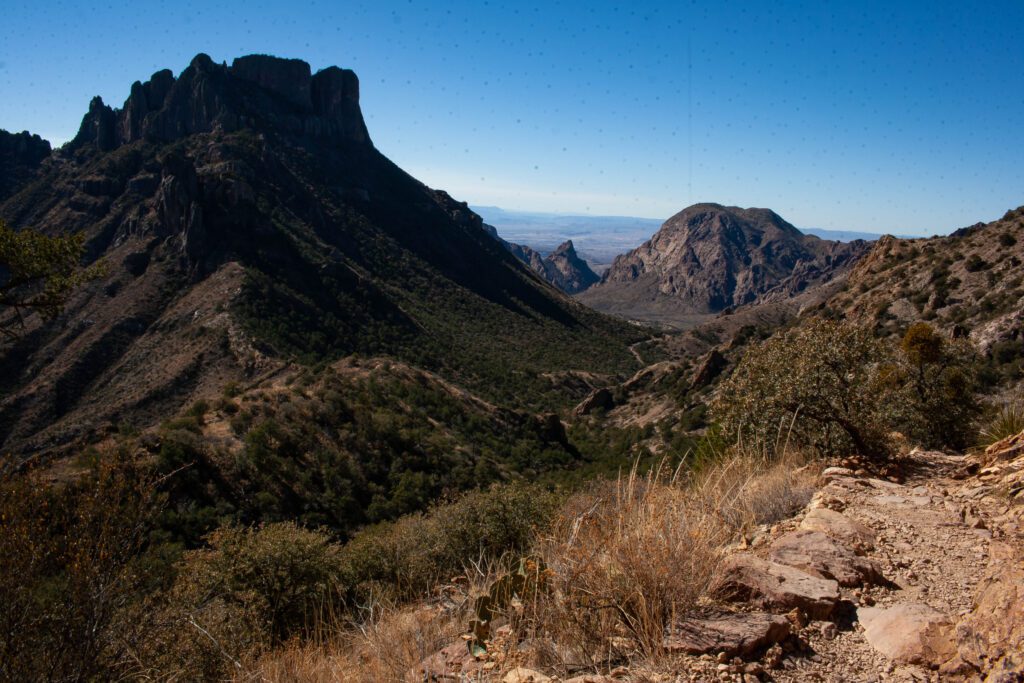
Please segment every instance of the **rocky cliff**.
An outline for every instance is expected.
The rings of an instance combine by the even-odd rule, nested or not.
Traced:
[[[136,81],[131,87],[130,95],[121,109],[112,109],[98,97],[93,99],[70,148],[77,149],[89,144],[105,152],[139,140],[168,142],[198,133],[220,132],[229,133],[245,128],[273,130],[277,133],[312,138],[368,143],[369,139],[359,105],[359,86],[357,77],[352,71],[331,67],[312,74],[309,65],[301,60],[252,55],[235,59],[231,66],[214,63],[209,56],[200,53],[176,79],[170,70],[159,70],[144,83]]]
[[[868,249],[863,241],[847,243],[827,241],[804,234],[770,210],[737,208],[706,203],[691,206],[670,218],[652,238],[639,247],[617,258],[598,284],[581,296],[580,300],[600,310],[638,319],[657,319],[715,313],[746,304],[789,297],[844,272]]]

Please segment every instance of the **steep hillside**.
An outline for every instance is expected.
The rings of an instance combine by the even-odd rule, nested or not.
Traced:
[[[391,354],[479,389],[489,398],[524,406],[559,403],[541,373],[574,368],[613,373],[632,371],[637,363],[626,347],[643,333],[597,314],[542,284],[483,230],[480,218],[443,192],[431,190],[400,170],[374,148],[362,120],[356,74],[332,66],[313,75],[305,62],[262,56],[240,57],[229,67],[200,54],[178,77],[165,70],[134,86],[122,109],[112,109],[95,97],[75,139],[39,166],[31,180],[0,204],[0,215],[16,228],[31,227],[52,234],[83,231],[87,238],[87,261],[103,258],[109,275],[74,298],[61,318],[48,325],[32,319],[19,343],[0,348],[0,449],[19,452],[53,448],[117,425],[146,426],[207,395],[217,395],[225,382],[254,379],[291,361],[316,362],[352,353]]]
[[[785,299],[842,274],[868,248],[864,242],[843,243],[826,241],[802,233],[770,210],[726,207],[715,204],[698,204],[685,209],[668,220],[652,238],[639,247],[617,258],[598,284],[579,296],[579,300],[599,310],[634,319],[690,325],[704,316],[746,304]]]
[[[1019,381],[1024,375],[1024,274],[1020,271],[1024,256],[1024,207],[1009,211],[999,220],[962,229],[949,236],[920,239],[900,239],[888,236],[878,241],[870,252],[850,273],[846,287],[827,302],[829,307],[849,317],[878,324],[881,331],[897,332],[916,320],[925,320],[951,334],[968,336],[989,359],[997,380]]]

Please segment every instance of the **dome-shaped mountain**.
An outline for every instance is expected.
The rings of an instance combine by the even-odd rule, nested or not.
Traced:
[[[632,318],[667,320],[717,312],[740,305],[791,296],[816,283],[828,280],[851,265],[868,247],[861,241],[846,243],[828,241],[804,234],[769,209],[727,207],[709,202],[688,207],[667,220],[652,238],[636,249],[617,257],[600,282],[579,296],[580,300],[595,308]]]

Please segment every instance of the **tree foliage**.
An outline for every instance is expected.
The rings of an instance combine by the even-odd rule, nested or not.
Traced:
[[[16,329],[24,326],[24,316],[33,311],[45,318],[51,318],[59,314],[71,293],[83,283],[102,274],[102,266],[96,263],[87,268],[80,267],[84,246],[84,234],[50,237],[32,230],[15,230],[0,219],[0,335],[11,337],[16,336]]]
[[[9,459],[0,460],[0,606],[0,680],[99,680],[124,662],[126,646],[133,636],[117,625],[119,612],[139,599],[146,579],[140,557],[161,504],[154,479],[123,452],[104,459],[76,482],[55,485],[35,470],[20,467]]]
[[[925,446],[961,448],[969,443],[978,406],[974,396],[976,355],[967,341],[946,339],[924,322],[912,326],[897,349],[875,337],[869,328],[850,323],[815,319],[783,332],[750,349],[732,376],[724,382],[712,402],[712,416],[730,435],[767,443],[788,439],[796,445],[813,448],[824,454],[858,453],[881,458],[890,450],[889,434],[896,430]]]

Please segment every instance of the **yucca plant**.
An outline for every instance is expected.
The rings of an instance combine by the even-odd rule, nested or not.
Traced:
[[[984,448],[1004,438],[1018,434],[1024,431],[1024,400],[1015,400],[1002,404],[991,419],[981,428],[979,435],[979,445]]]

